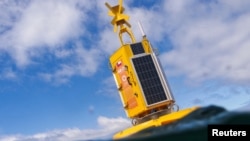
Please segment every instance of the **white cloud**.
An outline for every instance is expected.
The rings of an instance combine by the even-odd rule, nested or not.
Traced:
[[[23,10],[27,5],[27,0],[23,0],[23,1],[19,3],[14,1],[1,0],[3,1],[0,1],[0,10],[1,8],[0,17],[0,34],[4,33],[7,30],[11,27],[12,27],[15,22],[19,19],[21,14]]]
[[[53,60],[48,60],[53,62],[58,61],[51,70],[45,70],[45,72],[36,72],[43,78],[48,81],[55,81],[59,83],[66,83],[73,75],[90,76],[97,71],[97,67],[101,62],[104,56],[114,51],[119,46],[118,38],[112,31],[108,29],[106,25],[109,25],[110,20],[107,14],[107,9],[104,4],[105,1],[84,1],[76,0],[70,1],[62,0],[44,1],[38,0],[24,1],[16,2],[5,1],[0,4],[2,8],[0,16],[1,23],[0,28],[0,53],[3,54],[7,53],[12,61],[20,68],[23,70],[27,68],[31,65],[33,67],[46,66],[46,62],[47,56],[52,56]],[[116,38],[117,40],[108,40],[111,38]],[[98,30],[94,34],[92,30]]]
[[[152,36],[161,37],[155,33],[161,33],[161,35],[166,35],[162,38],[165,38],[167,34],[174,47],[170,52],[166,52],[161,55],[161,60],[169,74],[183,75],[191,81],[201,82],[213,79],[218,79],[222,81],[228,81],[239,84],[245,83],[246,84],[250,82],[250,76],[246,73],[250,71],[250,57],[248,54],[248,49],[250,45],[249,36],[250,29],[247,27],[250,23],[250,12],[247,7],[250,5],[250,3],[246,1],[239,1],[231,3],[229,2],[217,2],[213,1],[207,2],[203,2],[196,0],[190,1],[165,1],[165,7],[159,7],[165,10],[159,12],[160,17],[152,17],[151,21],[155,21],[159,18],[166,24],[149,24],[153,27],[148,29],[155,29]]]
[[[113,131],[117,131],[117,129],[119,130],[129,127],[131,124],[132,123],[128,120],[121,117],[115,118],[109,118],[101,116],[99,117],[98,118],[98,123],[103,129],[105,126],[105,129],[109,130],[113,132]]]
[[[29,135],[11,135],[1,136],[0,134],[0,140],[3,141],[66,141],[81,140],[108,139],[112,139],[113,134],[130,126],[131,126],[131,122],[126,119],[121,117],[115,118],[109,118],[101,116],[99,117],[98,117],[97,121],[100,127],[99,129],[85,129],[73,128],[61,130],[56,130],[43,133],[38,133],[33,135],[27,136]]]
[[[39,72],[39,76],[43,79],[50,82],[54,82],[58,84],[60,84],[68,82],[70,77],[77,75],[88,77],[92,76],[97,70],[99,65],[100,65],[102,56],[99,50],[95,49],[86,49],[80,44],[76,44],[78,45],[74,48],[70,50],[66,50],[62,52],[58,55],[63,55],[63,56],[68,58],[69,61],[70,59],[70,63],[69,63],[61,64],[59,70],[58,68],[55,72],[51,72],[45,73],[46,72],[40,73]]]
[[[100,35],[101,38],[98,44],[98,45],[102,51],[103,50],[106,54],[110,55],[117,49],[120,47],[120,44],[118,36],[116,34],[118,33],[114,33],[113,30],[114,29],[109,28],[105,28],[107,29],[104,29],[102,33]]]
[[[81,26],[81,21],[85,20],[83,15],[80,10],[76,9],[74,4],[64,1],[32,1],[26,6],[21,10],[20,15],[18,20],[12,24],[10,24],[11,28],[2,35],[0,37],[1,44],[0,48],[4,49],[15,59],[17,66],[25,66],[31,63],[31,57],[42,55],[38,52],[45,47],[54,48],[62,45],[71,39],[76,37],[83,32],[83,28]],[[6,15],[8,15],[8,11],[3,11]],[[12,20],[13,19],[9,19],[5,21]]]

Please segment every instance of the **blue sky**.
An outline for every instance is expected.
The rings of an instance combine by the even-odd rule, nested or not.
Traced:
[[[112,18],[107,15],[108,10],[103,3],[108,2],[112,6],[117,4],[118,0],[93,0],[89,1],[75,0],[68,1],[64,0],[2,0],[0,4],[0,140],[8,141],[43,140],[65,140],[92,139],[110,137],[114,133],[131,125],[123,110],[108,62],[109,57],[120,45],[117,34],[113,32],[113,28],[110,22]],[[124,0],[125,13],[130,14],[130,22],[137,41],[142,37],[136,22],[140,21],[153,47],[158,48],[160,60],[165,72],[177,104],[182,108],[197,106],[218,105],[230,110],[242,108],[250,109],[250,89],[249,85],[250,79],[250,58],[249,54],[250,40],[250,2],[246,0],[177,0],[160,0],[156,1],[150,0]]]

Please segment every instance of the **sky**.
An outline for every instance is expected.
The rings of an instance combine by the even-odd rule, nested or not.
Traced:
[[[108,9],[103,3],[107,2],[113,6],[118,4],[118,0],[12,0],[0,0],[0,141],[50,141],[81,140],[111,138],[114,133],[131,126],[131,121],[126,117],[109,65],[109,56],[121,46],[117,34],[113,32],[113,27],[110,23],[113,18],[107,15]],[[249,53],[250,43],[250,0],[156,0],[124,0],[125,13],[131,16],[129,20],[137,42],[141,40],[142,36],[137,23],[140,21],[146,34],[152,45],[159,52],[158,56],[177,104],[182,109],[197,106],[217,105],[229,110],[250,109],[250,57]]]

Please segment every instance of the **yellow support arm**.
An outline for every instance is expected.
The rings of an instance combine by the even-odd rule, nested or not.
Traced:
[[[127,33],[129,36],[133,44],[134,43],[136,42],[133,34],[130,28],[131,26],[129,22],[128,23],[129,17],[129,16],[125,14],[123,14],[124,10],[125,10],[123,6],[122,5],[123,0],[119,0],[119,4],[115,6],[111,7],[107,2],[105,4],[110,11],[108,13],[109,16],[113,17],[112,21],[111,22],[111,23],[114,27],[114,32],[118,31],[117,30],[117,27],[119,27],[119,38],[122,46],[123,44],[124,46],[124,42],[122,36],[123,33]]]

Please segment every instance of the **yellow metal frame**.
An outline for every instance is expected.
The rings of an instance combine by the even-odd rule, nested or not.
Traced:
[[[108,15],[114,18],[112,19],[111,24],[114,25],[114,32],[118,31],[117,30],[118,25],[120,29],[119,30],[119,38],[122,46],[123,44],[124,46],[124,40],[123,42],[122,34],[126,33],[128,34],[130,38],[132,43],[135,43],[136,41],[132,31],[130,28],[131,26],[129,22],[128,23],[129,18],[130,17],[122,12],[125,10],[123,6],[122,5],[122,0],[119,0],[119,4],[115,6],[111,7],[108,3],[105,3],[105,4],[110,11],[109,11]]]

